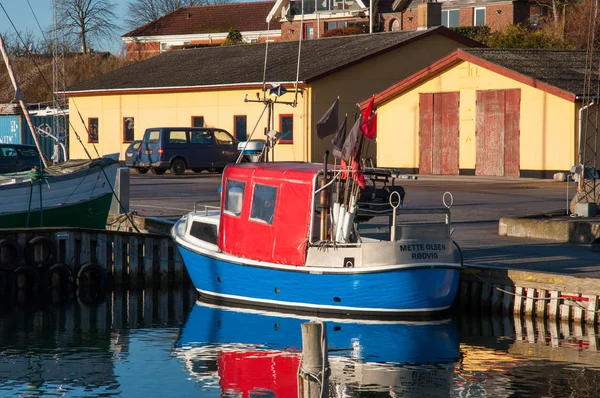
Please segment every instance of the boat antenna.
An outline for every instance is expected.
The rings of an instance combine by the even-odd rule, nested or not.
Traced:
[[[270,20],[268,20],[267,23],[267,30],[269,33],[265,45],[265,57],[264,61],[263,78],[263,99],[266,100],[266,74],[267,70],[268,52],[269,45],[270,29]]]
[[[5,48],[4,41],[0,33],[0,51],[4,60],[11,81],[15,90],[15,98],[19,103],[31,132],[33,139],[41,160],[45,167],[49,167],[51,163],[43,152],[37,136],[36,136],[34,127],[25,102],[23,94],[12,68],[7,52]],[[0,6],[4,9],[4,8],[0,2]]]
[[[299,76],[300,72],[301,51],[302,45],[302,40],[304,32],[303,21],[304,23],[304,0],[302,0],[301,5],[301,14],[300,29],[298,49],[298,53],[297,70],[295,86],[295,97],[293,103],[293,107],[297,106]]]

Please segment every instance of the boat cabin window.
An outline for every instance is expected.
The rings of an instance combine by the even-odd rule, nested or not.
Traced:
[[[273,223],[274,212],[277,194],[277,187],[255,184],[254,188],[250,218],[252,220],[264,222],[270,225]]]
[[[205,223],[194,221],[190,229],[190,235],[200,240],[217,245],[218,236],[217,225]]]
[[[240,216],[242,211],[243,199],[245,187],[245,182],[236,181],[236,180],[227,179],[226,184],[226,193],[224,211],[228,213],[236,216]]]

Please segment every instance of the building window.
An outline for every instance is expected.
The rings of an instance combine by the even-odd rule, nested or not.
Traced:
[[[331,22],[326,22],[325,26],[326,30],[327,31],[335,29],[339,29],[347,27],[347,21],[333,21]]]
[[[251,220],[263,222],[272,226],[274,216],[274,212],[277,195],[277,188],[265,185],[255,184],[254,188],[250,218]]]
[[[234,132],[235,138],[239,141],[246,141],[247,139],[247,116],[245,115],[236,115],[238,116],[234,116]]]
[[[126,117],[124,118],[123,119],[123,142],[127,143],[128,142],[132,142],[134,139],[134,118],[132,117]]]
[[[458,27],[459,25],[459,10],[442,10],[442,25],[448,27]]]
[[[98,143],[99,135],[99,123],[98,118],[88,118],[88,143]]]
[[[290,115],[280,115],[280,132],[281,134],[280,143],[293,143],[293,115],[289,114]]]
[[[168,44],[166,43],[160,43],[160,51],[163,52],[168,50],[169,48]]]
[[[475,8],[474,11],[474,21],[473,25],[476,26],[484,26],[486,23],[486,9],[484,8]]]
[[[306,24],[304,27],[304,39],[313,39],[314,37],[314,28],[312,24]]]
[[[202,116],[192,116],[192,127],[204,127],[204,117]]]
[[[398,19],[393,19],[390,24],[390,31],[400,31],[400,23]]]

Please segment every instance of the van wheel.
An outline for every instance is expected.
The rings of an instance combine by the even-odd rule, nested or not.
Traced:
[[[137,167],[139,168],[135,168],[135,170],[136,170],[138,174],[146,174],[149,170],[149,168]]]
[[[181,175],[185,173],[186,167],[185,161],[181,159],[176,159],[172,161],[170,170],[173,174],[177,175]]]
[[[158,175],[163,175],[166,171],[166,169],[160,168],[153,168],[150,170],[153,174]]]

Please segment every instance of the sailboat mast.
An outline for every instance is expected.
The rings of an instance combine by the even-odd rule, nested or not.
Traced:
[[[50,162],[44,154],[42,150],[37,136],[36,136],[34,127],[25,102],[23,94],[20,88],[17,80],[12,69],[12,66],[5,48],[3,39],[1,34],[0,37],[0,50],[8,71],[8,73],[15,90],[15,97],[18,101],[22,109],[27,122],[34,140],[36,147],[39,153],[41,159],[46,167],[48,167],[52,164]]]

